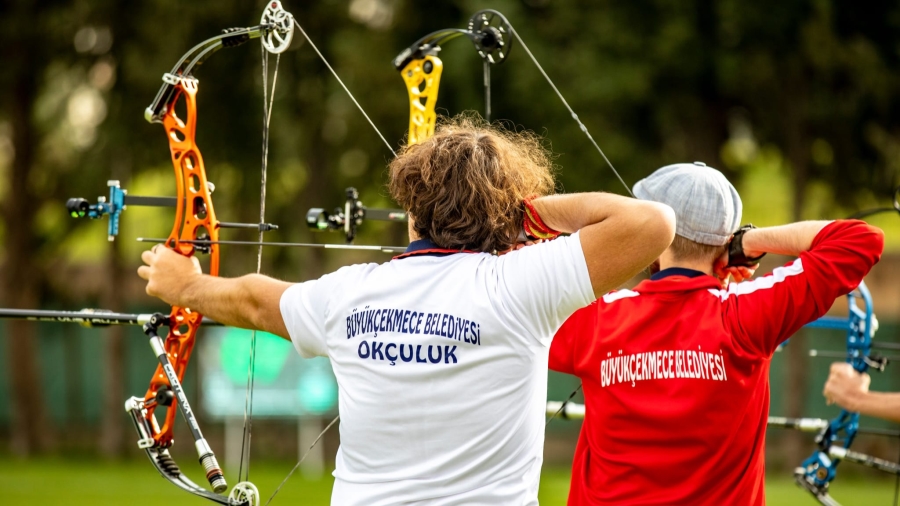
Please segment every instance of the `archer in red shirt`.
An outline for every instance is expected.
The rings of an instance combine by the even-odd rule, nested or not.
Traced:
[[[855,288],[880,257],[883,247],[883,232],[860,221],[808,222],[742,231],[737,250],[731,245],[732,255],[753,261],[766,252],[800,257],[757,280],[729,284],[726,290],[720,280],[732,273],[737,280],[750,276],[752,269],[727,267],[730,234],[716,238],[740,219],[740,199],[719,172],[698,164],[664,167],[634,187],[638,198],[668,203],[677,212],[677,239],[657,262],[661,270],[631,290],[614,291],[572,315],[552,341],[549,368],[582,378],[586,412],[573,463],[569,505],[764,505],[764,445],[769,403],[769,364],[776,347],[804,325],[825,314],[835,300]],[[721,211],[708,215],[708,223],[697,222],[696,206]],[[658,174],[672,167],[686,169],[666,171],[662,184],[651,185]]]

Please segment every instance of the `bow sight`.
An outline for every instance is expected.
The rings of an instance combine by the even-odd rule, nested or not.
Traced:
[[[178,207],[178,200],[174,197],[137,196],[129,195],[127,189],[122,189],[118,180],[110,180],[106,183],[110,189],[110,194],[108,199],[102,196],[97,198],[97,203],[93,204],[83,198],[70,198],[65,205],[71,217],[80,218],[87,217],[91,219],[98,219],[108,215],[108,241],[112,241],[118,236],[121,213],[126,210],[128,205],[155,207]],[[234,228],[253,229],[263,232],[277,230],[279,226],[269,223],[252,223],[218,222],[218,228]],[[197,215],[202,215],[208,212],[203,201],[199,200],[194,202],[195,206],[192,212]],[[207,189],[210,194],[214,193],[215,187],[212,182],[207,181]]]
[[[381,221],[402,222],[408,221],[406,212],[399,209],[386,209],[368,208],[359,201],[359,195],[356,188],[350,187],[345,190],[346,198],[343,208],[335,208],[332,214],[321,208],[310,208],[306,215],[307,226],[313,231],[340,231],[344,233],[346,242],[350,243],[355,239],[358,227],[367,219]]]

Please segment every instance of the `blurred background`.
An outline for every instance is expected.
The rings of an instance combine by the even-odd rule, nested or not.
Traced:
[[[390,60],[422,35],[441,28],[463,28],[476,9],[495,8],[511,21],[629,185],[665,164],[698,160],[724,171],[743,195],[746,221],[763,227],[801,219],[840,218],[865,209],[889,206],[900,176],[900,3],[814,0],[704,1],[510,0],[493,1],[325,0],[309,2],[283,2],[333,65],[394,148],[402,144],[408,124],[407,91]],[[173,210],[133,207],[124,212],[119,240],[107,243],[105,221],[72,220],[66,213],[67,198],[107,195],[106,180],[117,179],[133,195],[174,195],[174,178],[163,129],[142,119],[163,76],[189,48],[228,27],[257,25],[264,3],[232,0],[61,1],[5,0],[0,7],[0,306],[11,308],[66,309],[96,308],[143,313],[169,309],[146,295],[135,271],[143,248],[134,238],[167,236]],[[202,504],[161,480],[135,445],[136,437],[123,409],[124,399],[144,392],[156,362],[139,328],[86,329],[74,325],[9,321],[0,324],[0,486],[7,504]],[[271,126],[267,221],[280,225],[266,240],[341,243],[342,236],[308,232],[304,219],[308,208],[342,206],[345,187],[355,186],[367,207],[394,207],[385,190],[385,168],[391,154],[299,33],[280,62]],[[193,73],[200,81],[197,140],[216,191],[214,199],[219,220],[253,222],[258,217],[263,87],[258,41],[216,55]],[[260,342],[251,477],[268,497],[310,441],[335,414],[336,391],[327,361],[302,361],[287,344],[264,336]],[[522,51],[515,43],[508,61],[493,68],[493,118],[543,134],[557,156],[560,191],[625,191]],[[231,329],[203,333],[185,383],[209,439],[233,480],[243,420],[247,336]],[[838,412],[820,397],[829,360],[808,358],[809,347],[845,351],[843,333],[802,331],[775,359],[772,370],[772,414],[832,417]],[[887,253],[869,278],[883,341],[900,341],[900,215],[886,212],[869,220],[886,231]],[[438,107],[443,114],[484,110],[481,60],[465,38],[446,44]],[[268,248],[263,253],[263,273],[293,281],[311,279],[349,263],[389,260],[387,254]],[[768,436],[769,504],[813,504],[790,480],[791,470],[814,448],[811,435],[771,429]],[[563,504],[579,423],[556,419],[548,425],[542,504]],[[338,433],[333,429],[275,503],[327,504]],[[894,494],[894,481],[845,463],[832,490],[844,504],[886,504]],[[367,221],[356,244],[405,245],[404,225]],[[240,275],[255,269],[255,248],[222,248],[222,275]],[[855,448],[896,461],[900,450],[897,438],[860,437]],[[188,475],[200,475],[184,424],[179,420],[175,452]],[[551,374],[550,398],[564,400],[578,383],[572,378]],[[900,390],[900,369],[892,366],[874,378],[873,389]],[[225,231],[222,239],[254,240],[254,232]],[[834,314],[846,313],[846,302],[838,300]],[[886,423],[864,419],[867,426],[890,428]]]

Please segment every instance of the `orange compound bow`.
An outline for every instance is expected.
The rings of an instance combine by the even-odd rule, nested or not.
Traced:
[[[182,382],[203,316],[186,308],[174,306],[168,315],[156,314],[143,326],[159,362],[144,397],[132,397],[125,403],[140,437],[137,445],[143,449],[159,472],[172,483],[189,492],[221,504],[233,506],[259,504],[259,493],[250,482],[239,483],[228,496],[220,495],[229,488],[214,453],[203,435],[182,387]],[[293,17],[276,1],[269,1],[259,26],[225,30],[223,34],[198,44],[182,58],[171,72],[163,76],[163,84],[154,102],[144,113],[148,121],[163,124],[168,140],[176,178],[175,223],[164,245],[189,258],[199,252],[209,254],[209,274],[217,277],[219,269],[218,231],[223,224],[216,219],[211,195],[213,188],[207,179],[203,160],[195,140],[197,121],[196,96],[199,82],[191,76],[191,70],[221,47],[233,47],[254,38],[261,38],[264,52],[279,54],[289,47],[293,32]],[[175,402],[188,424],[199,458],[213,493],[194,483],[181,473],[168,451],[174,441],[173,434],[176,410],[170,407]],[[168,407],[162,427],[158,425],[155,414],[159,406]],[[179,118],[175,112],[178,100],[183,100],[186,118]],[[157,334],[160,326],[168,326],[170,330],[164,339]],[[264,144],[267,140],[268,104],[265,109]],[[263,223],[262,208],[259,232],[271,229],[270,225]],[[263,184],[265,179],[265,158],[263,164]]]

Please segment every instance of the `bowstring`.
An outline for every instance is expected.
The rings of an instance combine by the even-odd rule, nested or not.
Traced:
[[[630,196],[634,198],[634,195],[629,187],[595,140],[587,128],[574,111],[550,77],[530,50],[513,26],[509,23],[510,32],[514,38],[518,42],[563,104],[580,129],[599,153],[608,166],[619,180]]]
[[[900,474],[895,475],[894,500],[894,506],[898,506],[900,499]],[[898,202],[897,197],[900,192],[900,186],[898,186],[894,193],[894,209],[900,214],[900,206],[898,206]],[[898,452],[898,458],[897,462],[900,463],[900,452]]]
[[[585,124],[583,123],[534,55],[512,24],[507,21],[511,33],[515,40],[521,45],[523,49],[545,80],[555,93],[570,114],[572,118],[594,147],[631,197],[635,198],[634,194],[587,128]],[[580,383],[578,387],[574,390],[562,404],[558,410],[545,422],[545,427],[565,409],[568,404],[581,389],[583,385]]]
[[[267,174],[271,118],[281,54],[277,54],[272,78],[271,93],[269,92],[268,77],[268,64],[269,54],[261,43],[261,60],[263,91],[263,115],[260,194],[260,207],[258,240],[259,244],[257,252],[256,273],[261,274],[264,232],[266,195],[267,183]],[[248,367],[247,390],[245,397],[244,416],[239,471],[239,481],[249,481],[253,399],[255,380],[255,367],[257,331],[253,330],[251,334]],[[244,472],[246,458],[246,475]]]
[[[561,405],[559,409],[549,418],[545,424],[545,429],[551,421],[564,411],[567,405],[583,387],[583,383],[580,383],[579,385],[568,397]]]
[[[894,476],[894,506],[897,506],[897,501],[900,496],[900,474]],[[897,455],[897,462],[900,462],[900,455]]]

